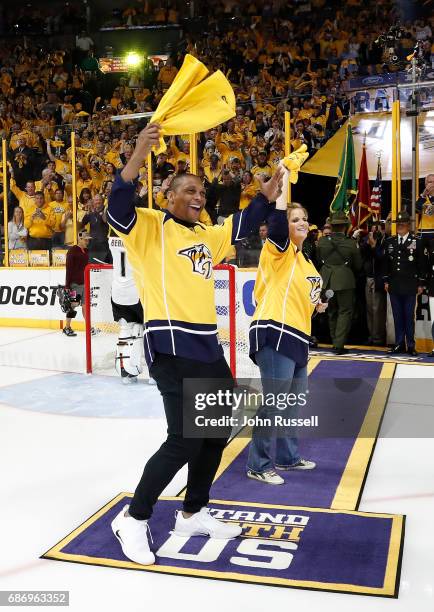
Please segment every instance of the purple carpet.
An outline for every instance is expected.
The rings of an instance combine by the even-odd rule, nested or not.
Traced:
[[[45,558],[131,569],[135,569],[264,584],[396,597],[402,542],[403,518],[391,515],[373,515],[355,512],[336,512],[328,510],[290,509],[277,505],[271,508],[233,503],[210,502],[211,513],[218,518],[239,523],[243,528],[242,536],[233,540],[217,540],[204,537],[181,538],[170,534],[174,521],[174,510],[181,508],[181,500],[171,498],[157,502],[150,524],[157,561],[155,565],[146,567],[135,564],[127,560],[111,530],[110,523],[131,497],[122,493],[93,517],[45,554]]]
[[[315,369],[309,379],[309,404],[300,412],[300,416],[311,416],[313,409],[318,416],[321,425],[315,437],[300,437],[299,448],[302,457],[316,462],[317,466],[314,470],[280,472],[285,480],[285,485],[273,486],[246,478],[246,467],[248,452],[248,447],[238,455],[232,463],[214,483],[211,492],[211,498],[264,503],[326,508],[330,508],[343,475],[352,449],[374,393],[383,364],[374,362],[337,361],[322,361]],[[370,455],[364,467],[364,476],[369,466]],[[359,498],[364,481],[362,478],[360,485]],[[346,510],[356,510],[356,505]],[[390,384],[390,380],[383,383]]]

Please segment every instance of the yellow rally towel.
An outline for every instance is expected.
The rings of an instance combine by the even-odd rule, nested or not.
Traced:
[[[208,130],[226,121],[235,116],[235,95],[229,82],[221,71],[217,71],[207,78],[208,70],[201,62],[191,55],[187,54],[181,67],[172,84],[161,100],[151,120],[162,125],[162,135],[180,135],[186,133],[196,133]],[[166,146],[162,137],[157,154],[166,150]]]
[[[282,164],[290,171],[290,175],[289,179],[292,184],[297,183],[298,179],[298,173],[302,165],[306,160],[309,156],[306,144],[303,144],[296,150],[282,160]]]

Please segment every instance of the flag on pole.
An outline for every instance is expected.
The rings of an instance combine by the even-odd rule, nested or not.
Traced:
[[[344,147],[342,153],[337,179],[334,197],[330,207],[331,213],[341,211],[348,212],[357,193],[356,188],[355,160],[353,136],[350,122],[348,120]]]
[[[377,174],[375,182],[372,190],[370,202],[370,210],[372,215],[375,220],[381,219],[382,197],[382,180],[381,161],[381,157],[378,158]]]
[[[371,215],[370,209],[371,193],[370,188],[366,154],[366,146],[363,144],[362,154],[359,173],[357,197],[354,200],[350,210],[350,216],[352,227],[353,229],[360,228],[365,229],[367,220]]]

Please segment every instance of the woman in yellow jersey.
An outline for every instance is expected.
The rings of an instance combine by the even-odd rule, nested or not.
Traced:
[[[261,253],[254,292],[256,308],[250,328],[250,355],[260,368],[264,398],[290,398],[289,393],[295,393],[297,403],[302,404],[307,384],[307,367],[309,339],[311,331],[311,316],[315,309],[323,313],[327,305],[320,302],[322,281],[318,272],[302,251],[303,243],[307,236],[309,228],[306,209],[297,204],[291,204],[286,212],[286,192],[276,202],[276,209],[268,219],[268,236]],[[258,411],[247,462],[247,477],[269,484],[283,484],[285,480],[274,470],[306,470],[315,468],[315,462],[304,460],[299,454],[297,438],[285,428],[275,433],[280,424],[275,417],[292,418],[296,417],[297,406],[291,407],[286,404],[283,412],[278,402],[269,407],[268,400]],[[275,456],[273,452],[273,440],[276,436]]]

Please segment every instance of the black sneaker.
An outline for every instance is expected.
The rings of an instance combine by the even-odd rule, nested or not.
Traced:
[[[76,336],[77,336],[76,332],[73,331],[71,327],[66,327],[62,329],[64,335],[71,337]]]
[[[343,347],[339,348],[335,347],[333,352],[337,355],[340,356],[340,355],[344,355],[348,354],[349,350]]]

